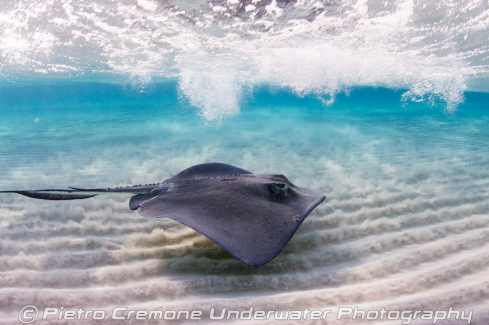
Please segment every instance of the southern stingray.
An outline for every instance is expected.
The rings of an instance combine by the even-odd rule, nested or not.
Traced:
[[[129,206],[133,210],[137,210],[145,218],[170,218],[194,229],[217,243],[242,262],[250,266],[259,266],[267,263],[280,253],[309,213],[326,198],[306,189],[295,186],[283,175],[264,175],[254,174],[246,170],[222,163],[206,163],[191,167],[166,180],[161,183],[101,189],[82,189],[78,188],[37,190],[2,191],[0,193],[16,193],[36,199],[57,200],[86,199],[102,193],[123,193],[136,194],[130,198]]]

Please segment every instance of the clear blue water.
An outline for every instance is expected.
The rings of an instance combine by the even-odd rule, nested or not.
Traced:
[[[466,101],[454,112],[445,112],[443,104],[409,103],[401,100],[402,90],[391,90],[384,88],[356,88],[336,98],[334,105],[326,106],[314,95],[299,96],[284,89],[262,86],[242,97],[241,113],[220,122],[209,122],[199,116],[199,112],[178,95],[178,83],[170,81],[143,88],[110,84],[88,83],[4,87],[0,90],[2,120],[1,135],[3,144],[1,148],[2,173],[8,173],[10,168],[36,168],[37,164],[61,155],[75,155],[89,151],[93,160],[99,155],[108,162],[139,155],[133,151],[123,152],[126,146],[145,150],[152,145],[159,146],[158,157],[171,157],[175,150],[183,153],[187,150],[213,146],[224,162],[234,157],[226,157],[225,150],[255,154],[261,144],[274,153],[277,161],[287,161],[287,155],[302,155],[314,151],[316,155],[334,160],[339,151],[349,156],[355,151],[373,150],[377,159],[387,154],[390,160],[400,162],[409,157],[416,158],[426,155],[435,155],[440,149],[455,150],[462,148],[478,151],[489,136],[486,128],[488,95],[481,93],[465,93]],[[108,148],[121,148],[120,156],[114,158],[106,157],[104,151]],[[273,166],[273,162],[268,162],[266,166]],[[330,156],[331,149],[337,152]]]

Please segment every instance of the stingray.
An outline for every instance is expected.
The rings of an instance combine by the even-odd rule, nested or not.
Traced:
[[[240,261],[250,266],[260,266],[269,262],[281,252],[308,214],[326,198],[323,196],[292,184],[285,176],[276,174],[254,174],[246,170],[223,163],[206,163],[191,167],[160,183],[111,188],[83,189],[79,188],[35,190],[0,191],[0,193],[16,193],[32,198],[48,200],[62,200],[85,199],[104,193],[123,193],[134,194],[129,201],[130,209],[137,210],[145,218],[171,218],[199,232],[221,246]]]

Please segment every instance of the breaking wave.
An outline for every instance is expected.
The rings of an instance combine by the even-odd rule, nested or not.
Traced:
[[[386,87],[405,90],[404,101],[444,102],[448,111],[453,111],[464,100],[463,91],[487,91],[488,65],[487,31],[489,24],[489,4],[485,1],[475,0],[459,2],[398,0],[394,1],[313,1],[309,0],[287,1],[268,0],[224,1],[155,1],[151,0],[125,1],[59,1],[39,0],[19,3],[3,2],[0,6],[0,54],[1,60],[0,77],[3,82],[16,82],[41,78],[87,80],[134,84],[140,86],[170,78],[179,79],[181,94],[209,121],[239,113],[242,92],[257,85],[269,84],[287,88],[299,94],[314,94],[323,99],[326,105],[332,103],[336,95],[357,86]],[[10,13],[21,9],[29,18],[24,25]]]

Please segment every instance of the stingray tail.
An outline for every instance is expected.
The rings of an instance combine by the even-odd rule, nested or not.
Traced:
[[[65,200],[84,199],[93,197],[98,194],[85,194],[73,193],[77,191],[69,190],[25,190],[23,191],[0,191],[0,193],[15,193],[23,195],[31,198],[47,200]]]

